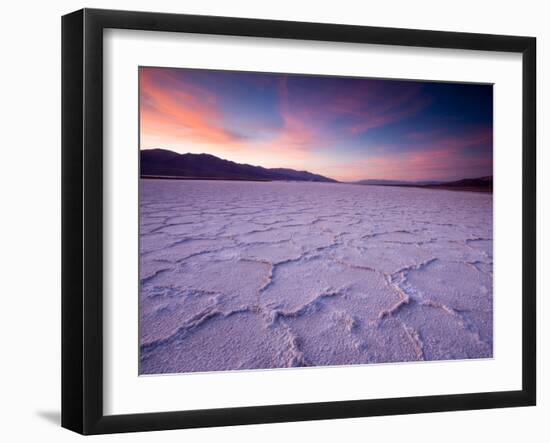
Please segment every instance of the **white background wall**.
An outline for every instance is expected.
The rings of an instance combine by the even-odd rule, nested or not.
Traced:
[[[86,2],[54,0],[49,2],[4,2],[2,9],[0,85],[0,204],[2,208],[0,219],[0,438],[4,441],[72,441],[84,438],[59,427],[60,401],[60,16],[82,7],[143,10],[399,27],[537,36],[538,42],[539,239],[539,407],[356,419],[135,434],[96,437],[93,441],[207,441],[272,442],[308,440],[313,441],[355,440],[445,442],[480,441],[550,441],[550,383],[546,380],[550,370],[549,352],[550,327],[545,320],[548,309],[550,237],[539,228],[550,221],[549,179],[543,177],[543,171],[550,174],[549,156],[542,152],[550,115],[550,96],[542,78],[550,78],[550,30],[545,2],[535,0],[487,2],[464,0],[457,2],[406,0],[375,2],[344,0],[333,2],[282,0],[268,2],[255,0],[205,0],[190,2],[119,0]]]

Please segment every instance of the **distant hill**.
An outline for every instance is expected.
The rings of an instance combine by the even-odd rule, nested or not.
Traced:
[[[378,180],[374,179],[362,180],[354,183],[365,185],[392,186],[415,187],[420,187],[434,189],[461,190],[483,192],[492,192],[493,188],[493,176],[484,176],[486,177],[472,178],[468,178],[455,181],[447,182],[427,181],[411,182],[392,180]]]
[[[441,189],[452,190],[469,191],[480,192],[493,193],[493,176],[484,176],[486,177],[462,179],[455,181],[450,182],[446,182],[433,185],[428,185],[423,187],[433,189]]]
[[[395,186],[419,186],[437,184],[442,183],[437,181],[422,181],[416,182],[395,180],[375,179],[364,179],[366,180],[361,180],[354,183],[365,185],[372,185]]]
[[[226,160],[207,154],[180,154],[164,149],[141,150],[140,155],[141,177],[196,179],[242,180],[263,181],[299,181],[322,182],[336,182],[336,180],[306,171],[300,171],[282,168],[266,168],[245,164],[241,164]]]
[[[462,188],[467,187],[478,187],[483,188],[492,189],[493,185],[493,176],[486,176],[484,177],[463,179],[456,181],[440,183],[432,186],[453,187],[458,187]]]

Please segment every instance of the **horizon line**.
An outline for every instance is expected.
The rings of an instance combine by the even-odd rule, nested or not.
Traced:
[[[294,168],[284,167],[268,167],[260,165],[248,163],[242,163],[205,152],[197,153],[189,152],[181,153],[168,148],[158,147],[150,147],[144,148],[140,147],[138,151],[148,151],[157,150],[170,152],[179,156],[188,155],[206,155],[225,161],[231,162],[240,165],[246,165],[254,167],[257,167],[269,170],[286,169],[298,172],[304,172],[317,175],[341,183],[350,183],[352,184],[364,181],[380,181],[399,182],[411,184],[416,184],[425,182],[450,183],[463,180],[471,180],[489,177],[493,177],[493,175],[488,175],[472,177],[464,177],[457,179],[448,180],[434,179],[425,179],[413,181],[409,180],[401,179],[375,178],[363,178],[355,180],[339,180],[332,177],[305,169],[303,170],[299,170]]]

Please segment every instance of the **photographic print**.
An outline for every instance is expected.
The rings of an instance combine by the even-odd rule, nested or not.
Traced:
[[[142,375],[492,358],[493,349],[493,85],[480,84],[154,67],[139,67],[139,226],[139,371]]]

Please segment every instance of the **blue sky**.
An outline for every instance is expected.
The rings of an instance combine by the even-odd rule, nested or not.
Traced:
[[[140,72],[140,149],[162,148],[184,153],[209,153],[228,160],[268,167],[284,167],[310,171],[344,181],[365,179],[446,180],[492,175],[493,87],[489,85],[369,79],[358,78],[141,67]]]

